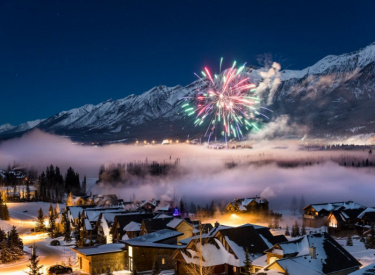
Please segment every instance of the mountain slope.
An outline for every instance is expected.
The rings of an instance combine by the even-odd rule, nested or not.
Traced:
[[[291,122],[303,125],[309,130],[309,134],[316,136],[339,135],[347,135],[375,132],[375,55],[375,43],[357,51],[337,56],[327,56],[313,65],[300,71],[286,70],[280,72],[281,84],[271,93],[270,89],[266,89],[261,95],[263,99],[263,106],[270,102],[270,108],[274,111],[273,116],[288,115]],[[96,105],[89,104],[75,109],[61,112],[44,120],[25,123],[15,127],[8,124],[0,126],[0,139],[12,138],[36,127],[48,132],[70,136],[73,140],[82,141],[111,142],[122,141],[133,142],[137,139],[152,139],[175,138],[184,139],[188,137],[201,136],[203,128],[195,128],[192,123],[193,117],[185,117],[181,112],[182,98],[194,96],[196,89],[205,89],[205,84],[200,81],[196,81],[185,87],[180,86],[170,87],[162,86],[156,87],[140,95],[131,95],[123,99],[106,101]],[[256,70],[249,68],[245,72],[256,82],[262,81],[262,77],[267,70],[263,68]]]

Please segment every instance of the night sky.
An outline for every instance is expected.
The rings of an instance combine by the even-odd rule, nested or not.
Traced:
[[[375,0],[355,1],[300,1],[244,1],[176,0],[170,1],[160,0],[78,1],[0,0],[0,124],[9,123],[16,125],[29,120],[48,117],[56,113],[90,103],[97,104],[110,98],[115,99],[123,98],[130,94],[140,94],[158,85],[174,86],[179,84],[186,85],[195,80],[194,72],[199,72],[203,66],[209,65],[213,71],[218,70],[220,57],[224,56],[224,66],[229,66],[234,61],[261,66],[264,59],[278,61],[284,69],[301,69],[311,65],[328,54],[340,54],[357,50],[375,41]]]

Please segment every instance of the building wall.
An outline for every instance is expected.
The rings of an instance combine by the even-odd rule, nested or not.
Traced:
[[[146,247],[133,247],[133,268],[138,272],[146,271],[148,270],[152,270],[155,261],[158,261],[159,266],[161,270],[165,270],[174,269],[175,267],[174,261],[171,258],[171,257],[175,250],[173,249],[166,249]],[[127,268],[129,268],[129,259],[127,259],[126,264]],[[164,264],[162,263],[164,258]]]
[[[99,274],[106,273],[108,268],[112,271],[117,271],[125,269],[125,252],[117,252],[115,253],[101,254],[97,255],[87,256],[79,253],[77,254],[79,267],[81,270],[89,274],[95,275]]]
[[[179,242],[180,240],[192,237],[193,233],[192,234],[193,227],[189,225],[189,224],[185,222],[181,222],[177,227],[176,229],[179,233],[180,232],[184,234],[180,236],[178,236],[177,241]]]

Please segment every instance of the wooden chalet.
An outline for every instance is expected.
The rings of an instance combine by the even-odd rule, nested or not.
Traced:
[[[226,206],[224,211],[228,213],[258,213],[264,211],[268,212],[269,208],[269,203],[267,199],[256,196],[257,197],[249,198],[243,198],[237,199],[237,198],[231,202]]]
[[[350,274],[360,268],[361,264],[327,233],[316,233],[301,237],[295,240],[279,243],[264,251],[267,254],[253,261],[253,272],[260,275],[269,274],[324,275],[322,274],[339,275],[343,275]]]
[[[327,217],[330,215],[331,211],[336,211],[354,209],[363,210],[367,208],[362,205],[356,203],[352,201],[348,201],[346,202],[323,203],[319,204],[311,204],[303,208],[304,212],[302,216],[304,225],[310,227],[318,228],[324,225],[327,225]]]
[[[264,255],[264,251],[279,242],[283,242],[287,240],[284,235],[279,235],[275,236],[270,233],[269,228],[250,224],[234,228],[216,225],[210,233],[196,236],[191,238],[185,248],[178,249],[171,257],[176,261],[175,272],[176,275],[182,275],[189,274],[189,266],[199,264],[199,255],[203,255],[203,267],[210,269],[212,274],[239,274],[245,271],[243,269],[244,264],[246,247],[248,250],[252,261]]]
[[[133,222],[141,224],[144,219],[148,219],[153,218],[154,215],[150,213],[129,213],[125,215],[115,215],[114,218],[113,224],[111,228],[110,233],[113,237],[113,242],[118,242],[118,241],[123,239],[124,235],[128,232],[125,228],[129,223]],[[141,232],[141,228],[140,226],[139,231],[132,231],[130,232],[133,232],[128,235],[128,238],[137,237]],[[131,229],[133,230],[136,228],[134,227],[130,227],[127,229]]]

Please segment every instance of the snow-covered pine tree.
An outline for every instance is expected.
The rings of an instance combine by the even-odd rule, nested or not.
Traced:
[[[24,272],[30,275],[42,275],[41,269],[43,268],[43,265],[39,265],[39,261],[38,257],[40,257],[36,254],[37,246],[34,244],[32,248],[32,253],[30,259],[29,257],[30,263],[27,267],[31,270],[30,271],[26,271]]]
[[[347,238],[347,240],[346,245],[349,246],[353,246],[353,241],[351,236],[349,235]]]
[[[37,223],[36,228],[36,232],[44,232],[45,230],[44,218],[44,214],[42,208],[40,208],[38,212]]]
[[[67,211],[64,211],[62,214],[63,227],[63,231],[64,241],[67,242],[71,242],[71,228],[69,219]]]
[[[284,235],[286,236],[290,236],[289,227],[287,224],[286,229]]]
[[[244,270],[245,268],[244,274],[248,274],[247,275],[251,274],[252,266],[252,261],[250,259],[250,254],[247,247],[246,246],[245,255],[245,259],[243,263],[244,263]]]

